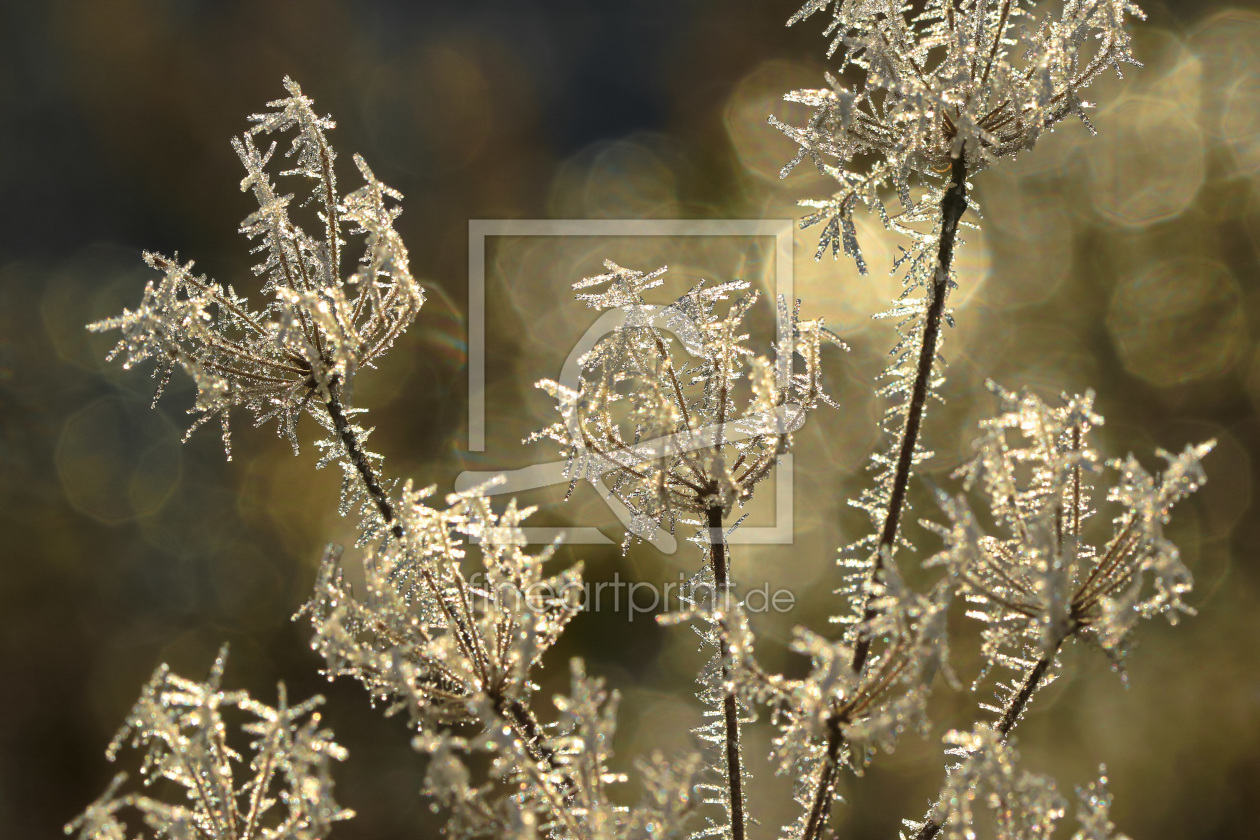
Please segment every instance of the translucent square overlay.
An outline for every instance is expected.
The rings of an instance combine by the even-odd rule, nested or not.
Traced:
[[[469,221],[468,263],[469,276],[468,325],[469,425],[468,452],[485,452],[486,431],[486,240],[493,236],[530,237],[706,237],[774,237],[775,243],[774,262],[775,266],[772,299],[781,297],[793,305],[793,221],[786,219],[730,220],[572,220],[499,219]],[[793,460],[790,454],[781,457],[775,480],[774,525],[764,526],[741,526],[726,538],[732,544],[790,544],[793,540]],[[489,495],[509,495],[552,485],[569,484],[564,459],[507,471],[465,471],[456,478],[456,489],[462,491],[499,477],[499,483],[485,489]],[[563,533],[565,542],[573,544],[613,544],[598,528],[579,524],[566,528],[524,527],[526,541],[531,544],[550,543]],[[599,483],[593,486],[627,528],[630,523],[629,511]],[[671,555],[677,547],[674,537],[664,532],[651,542],[661,551]],[[570,362],[590,347],[578,346],[570,354]]]

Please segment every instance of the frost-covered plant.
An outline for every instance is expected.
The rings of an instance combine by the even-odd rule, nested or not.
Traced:
[[[109,357],[123,356],[125,367],[152,360],[159,383],[155,401],[178,365],[194,380],[199,391],[192,412],[200,415],[190,431],[215,416],[221,420],[225,448],[230,459],[229,409],[247,406],[259,425],[272,419],[297,451],[297,419],[308,412],[327,432],[324,463],[339,459],[347,475],[343,506],[378,507],[384,494],[372,484],[373,454],[362,449],[367,433],[351,421],[350,401],[354,376],[361,367],[371,367],[413,320],[425,298],[410,272],[407,251],[392,225],[401,210],[386,203],[402,196],[377,180],[361,157],[354,156],[365,185],[344,196],[338,193],[333,151],[325,135],[336,123],[317,114],[297,83],[285,78],[288,97],[268,104],[274,110],[250,117],[256,125],[232,143],[247,172],[240,188],[251,190],[260,208],[244,220],[240,229],[265,257],[253,270],[265,279],[260,292],[271,299],[254,311],[235,289],[192,274],[192,264],[146,252],[145,261],[163,275],[156,285],[149,283],[139,309],[89,325],[90,331],[120,330],[124,335]],[[290,219],[292,194],[278,194],[267,168],[277,144],[260,153],[254,139],[260,134],[293,130],[295,134],[287,154],[294,166],[280,174],[314,182],[306,202],[316,205],[324,236],[312,237]],[[341,268],[345,232],[364,236],[364,249],[356,271],[343,278]],[[378,511],[386,522],[393,518],[385,511]]]
[[[225,692],[220,686],[227,654],[226,646],[217,658],[205,683],[178,677],[163,664],[155,672],[108,749],[107,756],[112,762],[125,744],[146,749],[140,775],[146,788],[165,782],[181,795],[165,800],[139,793],[118,794],[127,777],[118,773],[104,794],[65,829],[82,840],[122,840],[130,835],[119,813],[136,810],[154,837],[181,840],[316,840],[326,837],[333,823],[355,816],[335,803],[330,768],[332,760],[345,760],[347,753],[320,724],[317,708],[324,700],[318,696],[289,707],[283,683],[278,686],[278,702],[274,708],[251,698],[246,691]],[[244,758],[229,745],[225,712],[232,710],[247,720],[240,728],[250,739],[249,779],[239,779]]]
[[[1125,18],[1144,15],[1129,0],[961,0],[928,0],[918,9],[902,0],[810,0],[789,21],[789,26],[831,7],[829,56],[842,54],[838,75],[827,74],[828,88],[790,92],[784,99],[815,109],[807,125],[797,129],[771,117],[771,122],[801,147],[784,169],[784,176],[807,156],[841,188],[831,199],[802,202],[816,210],[801,225],[826,222],[818,251],[845,249],[865,272],[852,215],[858,203],[876,211],[889,227],[909,233],[904,223],[917,221],[916,206],[937,207],[945,185],[1032,148],[1042,133],[1071,116],[1079,117],[1092,131],[1079,93],[1106,69],[1135,64]],[[889,215],[880,189],[892,188],[908,216]],[[847,87],[838,76],[851,67],[863,77],[861,83]],[[914,260],[926,280],[933,272],[931,253]],[[920,188],[928,191],[921,200],[911,197]],[[929,245],[934,237],[916,239]]]
[[[799,145],[798,155],[783,168],[783,178],[807,156],[841,187],[831,198],[801,202],[814,210],[800,226],[825,222],[816,258],[843,249],[867,273],[852,215],[860,203],[875,213],[887,228],[910,241],[892,268],[903,273],[904,292],[882,317],[895,319],[899,336],[879,394],[889,401],[882,423],[890,448],[872,454],[875,483],[851,502],[870,516],[872,532],[848,547],[842,556],[849,606],[834,619],[848,626],[855,672],[863,669],[874,638],[861,630],[877,614],[874,582],[899,549],[911,547],[902,532],[914,468],[930,455],[919,443],[928,401],[943,381],[940,358],[944,324],[953,324],[946,298],[956,284],[953,263],[965,212],[976,205],[967,195],[971,176],[1033,147],[1042,132],[1075,114],[1090,128],[1079,92],[1106,69],[1134,63],[1126,21],[1143,13],[1128,0],[1069,0],[1037,4],[1032,0],[929,0],[920,6],[893,0],[810,0],[787,22],[791,25],[830,9],[828,56],[841,53],[840,73],[827,75],[828,88],[790,92],[785,98],[814,108],[807,125],[793,128],[772,116],[769,121]],[[824,784],[818,788],[814,810],[825,812],[831,793]],[[895,194],[901,209],[891,212],[884,192]],[[826,753],[839,756],[840,745],[832,742]],[[849,86],[840,74],[850,75],[857,80]]]
[[[577,294],[577,299],[596,309],[618,311],[625,320],[580,359],[580,380],[575,390],[548,379],[537,384],[557,400],[560,420],[530,439],[549,438],[561,443],[572,488],[579,480],[610,481],[609,492],[631,512],[631,535],[650,540],[660,529],[673,533],[679,521],[705,528],[719,527],[736,504],[743,505],[791,446],[792,434],[819,403],[835,404],[822,389],[821,351],[825,342],[845,346],[820,320],[802,321],[797,310],[789,312],[783,299],[778,300],[779,337],[773,357],[757,355],[747,345],[742,321],[757,300],[757,293],[743,294],[722,316],[716,305],[749,288],[747,281],[731,281],[708,287],[702,282],[665,307],[648,303],[642,293],[663,284],[664,267],[646,274],[605,262],[608,273],[588,278],[574,285],[575,290],[607,285],[602,292]],[[793,353],[804,362],[804,370],[792,372]],[[690,358],[675,359],[679,349]]]
[[[1093,393],[1066,399],[1064,406],[1054,409],[1029,392],[1018,395],[1001,392],[1004,412],[980,425],[984,433],[976,442],[977,456],[961,470],[967,490],[982,490],[988,518],[1005,533],[1001,536],[986,535],[963,497],[942,497],[950,527],[931,525],[943,538],[946,548],[927,564],[945,566],[972,608],[968,614],[985,622],[983,652],[988,662],[1023,672],[1033,668],[1025,685],[1011,687],[994,710],[1003,714],[998,730],[1008,732],[1040,680],[1049,680],[1058,651],[1068,639],[1078,635],[1099,644],[1119,667],[1130,632],[1139,619],[1164,614],[1174,624],[1181,612],[1194,612],[1183,600],[1193,581],[1175,546],[1162,535],[1173,505],[1194,491],[1206,480],[1199,461],[1213,448],[1213,442],[1188,447],[1178,456],[1159,451],[1167,466],[1161,474],[1151,475],[1132,456],[1107,463],[1120,480],[1105,496],[1118,507],[1109,538],[1099,546],[1088,542],[1087,521],[1096,513],[1090,478],[1101,470],[1100,458],[1090,443],[1090,431],[1104,420],[1093,411]]]
[[[1066,811],[1066,804],[1051,778],[1024,770],[1019,765],[1019,752],[995,730],[985,725],[979,725],[969,732],[949,731],[944,739],[949,748],[946,752],[958,759],[950,769],[940,800],[930,819],[943,828],[943,836],[951,840],[971,840],[977,836],[977,823],[987,824],[996,840],[1048,840]],[[1071,840],[1129,840],[1124,834],[1113,834],[1114,827],[1109,818],[1111,798],[1107,788],[1106,769],[1102,766],[1099,779],[1076,791],[1081,802],[1076,810],[1080,827]],[[919,831],[923,824],[906,821],[908,828]]]
[[[1028,0],[930,0],[913,8],[891,0],[812,0],[790,22],[830,8],[832,44],[861,83],[788,95],[816,109],[807,127],[785,130],[811,158],[843,188],[803,224],[827,220],[819,253],[842,242],[864,272],[851,215],[861,201],[912,243],[893,268],[904,271],[905,292],[885,316],[897,319],[900,338],[879,393],[890,401],[881,425],[892,445],[871,457],[877,480],[853,502],[870,516],[873,533],[843,551],[848,609],[837,610],[845,628],[836,640],[800,627],[791,646],[811,663],[800,679],[765,671],[730,571],[730,518],[789,451],[806,413],[831,400],[822,388],[822,347],[840,339],[777,300],[778,339],[767,356],[754,353],[744,320],[757,299],[741,281],[696,286],[669,305],[651,304],[644,293],[661,285],[664,268],[646,273],[616,266],[576,284],[581,302],[620,314],[622,323],[581,359],[577,384],[539,383],[557,400],[559,420],[533,437],[559,442],[573,482],[587,478],[632,514],[628,542],[690,527],[702,557],[686,595],[692,609],[665,618],[691,622],[712,654],[699,675],[707,722],[694,733],[710,750],[637,761],[644,799],[633,807],[618,798],[612,759],[618,694],[572,659],[570,690],[540,712],[533,674],[579,607],[580,569],[545,571],[554,551],[524,552],[527,509],[494,510],[483,488],[447,496],[445,508],[428,504],[432,492],[387,478],[354,418],[351,383],[405,330],[424,300],[392,224],[398,198],[356,158],[367,186],[344,197],[337,192],[327,128],[296,84],[235,144],[260,207],[241,227],[267,255],[258,268],[271,301],[259,310],[175,260],[146,256],[164,275],[136,311],[91,326],[122,331],[126,364],[155,359],[162,382],[177,365],[196,380],[202,421],[243,404],[297,445],[297,419],[305,411],[326,430],[323,463],[339,461],[346,475],[341,511],[361,513],[362,584],[350,585],[339,547],[327,551],[312,598],[303,606],[328,677],[352,676],[391,712],[406,712],[415,731],[413,746],[429,758],[425,792],[448,809],[447,834],[455,838],[586,840],[744,840],[751,825],[740,731],[765,707],[776,731],[772,761],[795,782],[800,815],[779,834],[785,840],[822,840],[843,771],[858,772],[909,729],[927,732],[926,703],[939,673],[949,677],[947,619],[956,595],[982,620],[985,662],[1019,672],[998,694],[997,719],[945,738],[955,758],[938,801],[912,828],[917,839],[973,836],[981,812],[1002,839],[1047,837],[1066,807],[1048,779],[1020,770],[1009,736],[1035,693],[1053,678],[1060,650],[1071,637],[1096,642],[1118,665],[1138,618],[1185,612],[1191,577],[1163,532],[1172,505],[1201,486],[1208,444],[1189,447],[1154,475],[1132,458],[1104,463],[1088,438],[1099,423],[1091,393],[1052,407],[1034,395],[999,391],[1000,414],[982,423],[976,458],[960,472],[961,492],[937,491],[946,523],[926,523],[945,543],[925,565],[946,571],[925,594],[906,585],[894,554],[913,548],[902,532],[927,406],[941,382],[940,346],[958,239],[971,175],[1033,146],[1040,133],[1087,107],[1077,93],[1105,68],[1133,62],[1124,18],[1141,13],[1124,0],[1065,0],[1037,21]],[[258,133],[292,129],[296,174],[309,178],[324,237],[316,242],[294,225],[264,170],[272,154],[253,145]],[[75,826],[122,838],[112,814],[134,804],[152,821],[169,812],[141,797],[115,797],[116,786]],[[1113,837],[1105,780],[1082,792],[1080,840]],[[1104,501],[1118,510],[1110,536],[1094,539],[1092,481],[1105,466],[1119,475]],[[201,761],[204,749],[177,729],[162,741],[162,768]],[[366,252],[355,274],[340,274],[341,231],[366,235]],[[903,210],[890,214],[880,189],[895,191]],[[302,792],[324,779],[307,764]]]
[[[267,255],[256,271],[267,276],[262,290],[276,299],[258,312],[248,311],[242,298],[162,257],[146,258],[166,274],[158,288],[150,284],[139,310],[89,326],[94,330],[120,329],[124,336],[112,355],[125,354],[126,364],[153,359],[163,383],[177,365],[198,383],[197,413],[225,418],[229,408],[244,404],[262,421],[278,416],[282,433],[297,446],[297,419],[306,411],[326,430],[322,464],[338,460],[345,471],[341,513],[360,512],[366,584],[358,594],[344,581],[338,548],[327,552],[314,595],[298,614],[309,616],[316,632],[312,646],[326,658],[328,676],[352,675],[393,711],[406,709],[418,731],[414,747],[432,757],[427,790],[452,808],[452,829],[468,835],[563,836],[594,840],[675,836],[688,826],[694,759],[684,755],[675,769],[661,758],[645,772],[645,800],[639,808],[619,807],[607,797],[606,786],[620,777],[608,768],[616,701],[575,662],[572,695],[555,700],[560,720],[541,724],[530,704],[537,687],[529,675],[576,609],[571,587],[581,586],[579,569],[544,576],[541,568],[552,553],[526,554],[520,524],[529,510],[494,512],[482,490],[449,496],[444,511],[423,504],[432,491],[417,491],[383,476],[379,457],[362,448],[367,432],[354,423],[350,387],[357,370],[383,353],[414,318],[425,297],[407,269],[407,252],[391,225],[399,211],[383,201],[401,197],[375,180],[364,161],[356,159],[368,186],[345,197],[337,194],[332,151],[324,136],[332,121],[318,116],[295,82],[284,80],[291,96],[271,104],[275,111],[254,117],[256,126],[235,144],[261,209],[241,227]],[[264,169],[272,153],[259,154],[252,140],[258,132],[296,129],[294,173],[316,181],[314,195],[327,235],[316,243],[288,220],[289,196],[277,197]],[[343,280],[338,270],[343,225],[366,235],[366,251],[358,271]],[[459,757],[471,750],[492,752],[491,779],[477,785]],[[108,816],[124,804],[147,806],[150,800],[107,798],[91,808],[88,818],[112,831]],[[167,748],[171,763],[200,761],[197,743],[172,737]],[[464,566],[467,542],[479,542],[482,562],[477,571]],[[481,729],[481,736],[467,738],[466,725]],[[317,779],[297,780],[312,791]]]
[[[773,357],[757,355],[747,346],[742,324],[758,295],[742,294],[721,316],[716,305],[749,288],[743,280],[706,287],[703,281],[668,306],[648,304],[642,293],[663,284],[664,267],[646,274],[606,262],[607,274],[587,278],[573,286],[580,290],[608,285],[602,292],[581,292],[576,297],[593,308],[618,311],[625,320],[579,361],[581,372],[577,390],[546,379],[538,385],[557,399],[560,420],[530,439],[550,438],[561,443],[572,487],[580,479],[611,480],[610,493],[632,513],[625,548],[633,534],[649,540],[661,529],[674,533],[678,523],[695,526],[707,560],[691,591],[727,596],[733,591],[725,522],[736,504],[743,505],[792,446],[792,434],[820,402],[838,407],[822,388],[821,354],[824,343],[845,346],[820,320],[801,321],[798,306],[789,313],[785,299],[778,299],[778,337]],[[746,824],[739,728],[749,715],[732,688],[731,647],[718,621],[701,633],[715,654],[701,674],[702,696],[714,721],[697,733],[717,750],[713,779],[701,785],[709,803],[723,807],[728,821],[710,824],[710,831],[742,838]],[[803,360],[804,370],[792,371],[793,357]],[[675,350],[686,351],[691,361],[677,361]]]
[[[527,706],[533,687],[528,675],[578,609],[572,587],[580,586],[579,569],[545,579],[541,568],[552,552],[532,555],[520,550],[525,540],[519,524],[531,512],[511,505],[500,516],[491,511],[489,500],[478,492],[448,496],[448,509],[438,511],[422,503],[430,491],[414,492],[406,485],[398,509],[403,540],[387,540],[364,555],[366,584],[360,597],[345,580],[338,547],[329,550],[320,571],[314,595],[298,614],[308,615],[317,633],[313,644],[328,663],[327,676],[351,676],[362,682],[372,695],[406,709],[423,732],[480,718],[488,702],[492,719],[510,726],[536,760],[542,756],[537,724]],[[463,567],[466,540],[479,542],[481,558],[477,586]]]

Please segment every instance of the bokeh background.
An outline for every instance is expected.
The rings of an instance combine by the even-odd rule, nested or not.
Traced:
[[[449,491],[460,470],[517,467],[557,453],[519,441],[552,418],[535,380],[553,376],[590,319],[567,290],[608,256],[635,269],[671,265],[669,292],[680,293],[700,276],[774,283],[768,240],[492,239],[487,256],[487,451],[467,453],[467,221],[488,218],[793,218],[797,199],[825,194],[828,184],[805,167],[782,182],[777,172],[794,147],[765,124],[767,113],[800,121],[781,93],[822,83],[824,44],[819,23],[783,28],[796,3],[736,0],[390,2],[133,0],[10,2],[0,5],[0,763],[0,837],[52,838],[112,777],[102,752],[151,670],[163,660],[188,677],[204,674],[222,641],[233,645],[227,680],[270,700],[280,679],[294,696],[328,695],[326,717],[351,755],[337,771],[339,799],[360,813],[334,836],[382,839],[432,837],[439,825],[418,793],[424,772],[401,721],[383,719],[355,685],[323,681],[304,626],[288,620],[307,595],[322,545],[351,535],[335,512],[338,476],[316,471],[312,445],[296,457],[269,430],[237,425],[231,464],[211,429],[179,445],[192,392],[181,382],[150,412],[151,380],[102,361],[113,339],[86,334],[82,325],[136,303],[147,277],[139,250],[177,251],[220,281],[251,289],[250,256],[235,227],[250,209],[228,141],[292,74],[337,122],[344,180],[352,150],[407,196],[399,225],[430,298],[413,330],[358,389],[390,472]],[[1197,619],[1144,627],[1124,687],[1097,651],[1070,649],[1065,676],[1039,696],[1018,734],[1029,768],[1054,774],[1066,792],[1108,763],[1120,828],[1137,839],[1250,836],[1260,795],[1260,519],[1254,492],[1260,427],[1260,3],[1143,2],[1151,18],[1134,32],[1143,68],[1093,87],[1098,137],[1066,124],[1021,160],[975,179],[987,220],[962,249],[944,407],[932,409],[925,432],[936,454],[926,472],[941,486],[966,455],[976,420],[993,410],[984,379],[1045,394],[1096,388],[1107,452],[1142,457],[1214,435],[1207,489],[1177,512],[1171,531],[1197,577]],[[860,278],[849,262],[812,261],[816,230],[796,234],[794,285],[808,315],[823,315],[853,348],[827,360],[843,411],[815,416],[799,436],[794,545],[737,549],[736,578],[791,589],[801,597],[791,614],[758,618],[770,666],[800,669],[781,648],[793,623],[822,627],[834,609],[835,549],[861,535],[862,522],[843,502],[863,488],[879,410],[871,389],[892,339],[889,324],[870,320],[899,286],[886,275],[897,244],[862,222],[872,277]],[[701,661],[691,632],[608,611],[578,617],[544,672],[544,695],[561,684],[564,657],[579,654],[625,696],[617,746],[622,761],[651,748],[677,749],[698,719],[691,678]],[[973,719],[977,695],[940,687],[932,737],[909,736],[865,777],[846,781],[836,820],[842,837],[892,838],[902,818],[918,818],[941,778],[940,732]],[[580,545],[562,550],[559,563],[584,561],[590,579],[672,580],[696,555]],[[769,776],[764,728],[748,735],[758,838],[789,817],[788,780]],[[565,506],[562,489],[537,493],[538,524],[599,524],[618,542],[614,520],[585,487]],[[975,675],[975,646],[960,640],[954,663],[965,684]]]

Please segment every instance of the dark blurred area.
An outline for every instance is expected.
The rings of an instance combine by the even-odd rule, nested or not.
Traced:
[[[824,83],[822,21],[784,28],[797,1],[717,0],[392,2],[132,0],[0,3],[0,605],[0,838],[50,837],[101,792],[115,771],[102,752],[156,664],[200,679],[224,640],[233,646],[226,681],[272,703],[280,679],[293,697],[326,694],[326,718],[351,756],[337,771],[339,799],[360,814],[333,835],[377,839],[432,837],[440,825],[419,793],[424,771],[401,719],[384,719],[354,684],[323,681],[304,626],[289,619],[305,599],[324,543],[352,539],[352,523],[336,517],[338,474],[317,471],[311,425],[301,454],[239,416],[230,464],[213,429],[180,444],[193,389],[178,379],[151,412],[152,379],[103,360],[115,339],[82,327],[137,303],[149,275],[140,250],[174,253],[242,293],[256,288],[239,222],[251,209],[229,141],[293,77],[339,125],[332,136],[348,186],[355,151],[405,197],[399,227],[430,297],[415,326],[357,391],[389,473],[449,492],[460,470],[514,467],[556,455],[518,442],[551,419],[532,382],[554,375],[588,315],[571,302],[569,285],[599,271],[603,256],[642,270],[670,263],[677,295],[698,275],[772,282],[766,243],[501,237],[487,251],[487,452],[467,452],[468,220],[573,218],[793,218],[797,199],[829,193],[826,181],[806,170],[778,180],[794,146],[764,123],[769,112],[800,122],[781,93]],[[984,379],[1052,394],[1095,388],[1110,456],[1134,452],[1152,467],[1154,450],[1217,437],[1206,489],[1177,512],[1169,529],[1196,576],[1198,617],[1143,627],[1125,687],[1095,650],[1069,650],[1065,676],[1039,696],[1018,733],[1029,768],[1054,774],[1066,793],[1108,764],[1119,828],[1138,840],[1252,836],[1260,790],[1260,520],[1254,490],[1260,463],[1260,1],[1142,3],[1150,19],[1134,29],[1141,68],[1090,88],[1099,136],[1066,124],[1017,162],[975,178],[986,220],[961,251],[955,327],[946,338],[947,402],[927,419],[931,480],[948,486],[980,419],[994,410]],[[794,291],[854,347],[833,360],[834,388],[845,406],[801,432],[793,545],[738,548],[735,573],[796,590],[800,604],[763,627],[770,664],[795,668],[780,644],[796,622],[823,630],[835,604],[835,551],[861,534],[862,520],[843,503],[863,488],[879,405],[870,391],[892,339],[888,323],[869,321],[899,289],[885,276],[897,243],[864,222],[873,276],[861,279],[848,262],[812,262],[817,230],[796,233]],[[676,747],[698,721],[691,678],[701,661],[689,630],[591,613],[577,618],[544,673],[543,706],[576,654],[626,695],[617,747],[624,764],[643,750]],[[902,818],[919,818],[941,778],[940,732],[970,726],[977,696],[941,687],[933,737],[907,736],[899,751],[845,786],[836,819],[841,837],[892,839]],[[567,546],[559,563],[583,560],[589,578],[672,579],[694,556],[658,557],[650,547]],[[748,734],[759,838],[793,816],[788,779],[770,777],[764,725]],[[538,499],[542,525],[610,516],[580,490],[566,507],[562,488]],[[960,641],[955,665],[965,684],[975,676],[975,649]],[[932,515],[920,490],[915,514]]]

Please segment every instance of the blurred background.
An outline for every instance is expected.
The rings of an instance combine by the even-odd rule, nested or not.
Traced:
[[[458,472],[515,467],[556,458],[555,450],[519,441],[553,418],[534,381],[555,375],[591,316],[570,299],[570,284],[599,270],[604,256],[643,271],[670,264],[663,301],[705,276],[774,289],[773,240],[498,237],[487,240],[487,449],[467,452],[468,220],[534,218],[793,219],[797,200],[830,192],[808,167],[778,179],[795,147],[765,123],[769,112],[798,124],[805,115],[780,101],[784,91],[823,84],[822,21],[784,28],[797,2],[718,0],[394,2],[131,0],[8,2],[0,4],[0,815],[0,837],[52,838],[114,775],[102,752],[156,664],[201,678],[224,640],[233,646],[226,682],[272,702],[280,679],[294,696],[327,695],[326,719],[351,755],[337,770],[339,800],[360,813],[333,836],[378,839],[433,837],[439,823],[419,794],[424,771],[401,720],[383,719],[355,684],[324,682],[305,627],[288,619],[305,600],[323,544],[353,533],[336,515],[337,474],[315,471],[314,435],[297,458],[270,432],[238,421],[230,464],[213,429],[180,444],[192,389],[178,381],[151,412],[152,380],[102,360],[115,339],[86,333],[82,325],[135,305],[148,278],[140,250],[174,252],[243,293],[253,288],[248,247],[235,228],[251,209],[229,141],[292,75],[334,119],[344,187],[352,184],[351,151],[407,197],[399,226],[430,297],[413,329],[357,391],[389,473],[449,491]],[[965,233],[954,329],[946,334],[947,402],[928,417],[929,477],[943,487],[968,452],[976,421],[994,411],[985,378],[1043,394],[1097,389],[1104,451],[1156,465],[1152,452],[1215,436],[1207,488],[1177,510],[1170,532],[1196,575],[1196,619],[1142,627],[1125,687],[1096,650],[1069,649],[1064,677],[1039,696],[1017,734],[1029,769],[1054,774],[1065,793],[1108,765],[1119,828],[1139,840],[1249,836],[1260,791],[1260,520],[1254,490],[1260,447],[1260,3],[1144,2],[1150,20],[1134,29],[1141,68],[1091,87],[1098,137],[1066,123],[1021,160],[975,178],[984,229]],[[826,360],[843,411],[817,414],[798,436],[793,545],[737,548],[736,579],[798,593],[794,611],[757,618],[769,666],[800,670],[782,645],[794,623],[823,629],[834,610],[835,550],[862,535],[863,523],[843,502],[863,489],[880,406],[871,391],[893,337],[888,322],[870,320],[900,288],[888,271],[898,243],[860,221],[871,277],[859,277],[849,261],[812,261],[818,230],[796,232],[793,278],[806,316],[822,316],[853,348]],[[579,616],[543,672],[543,700],[566,679],[565,657],[579,654],[626,697],[616,746],[622,763],[651,748],[678,749],[699,719],[691,681],[702,660],[690,631],[607,611]],[[835,820],[841,837],[891,839],[903,818],[919,818],[942,778],[939,734],[971,723],[979,694],[939,687],[931,737],[909,736],[864,777],[846,780]],[[698,557],[610,545],[563,548],[559,564],[584,561],[589,579],[673,580]],[[758,838],[793,816],[788,780],[770,776],[764,725],[747,736]],[[564,505],[562,487],[538,492],[536,525],[597,524],[618,544],[616,522],[587,486]],[[965,685],[975,676],[974,626],[959,618],[955,666]],[[768,310],[752,323],[769,340]],[[757,510],[748,523],[768,524],[774,512]],[[920,487],[916,515],[932,515]],[[911,529],[925,552],[936,543]]]

